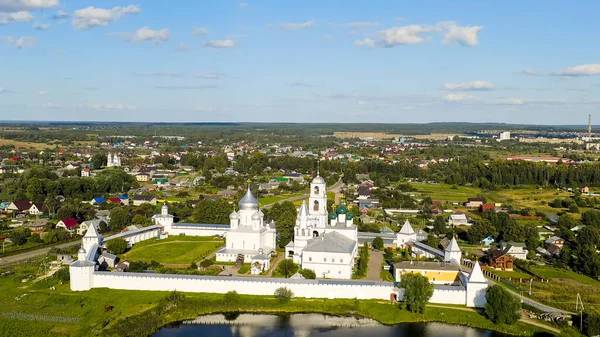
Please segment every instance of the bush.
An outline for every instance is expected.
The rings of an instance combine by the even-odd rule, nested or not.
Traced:
[[[212,265],[215,261],[211,259],[205,259],[200,262],[200,266],[204,268],[206,268]]]
[[[238,273],[241,274],[245,274],[249,272],[250,270],[250,264],[245,263],[239,268]]]
[[[282,261],[281,261],[277,267],[275,271],[276,274],[281,275],[287,278],[293,275],[298,271],[299,267],[298,265],[294,263],[291,259],[286,259]]]
[[[518,298],[517,298],[499,285],[493,285],[487,289],[486,298],[487,302],[485,306],[485,312],[487,317],[496,324],[513,324],[521,317],[521,304]]]
[[[118,239],[114,239],[107,241],[106,246],[107,250],[113,254],[120,254],[124,253],[127,249],[127,243],[125,239],[117,238]]]
[[[224,294],[224,303],[226,307],[230,308],[238,305],[241,299],[241,296],[235,291],[230,291]]]
[[[277,289],[276,290],[274,294],[275,297],[280,303],[284,304],[290,301],[290,300],[293,296],[293,292],[289,289],[285,287],[281,287]]]
[[[69,282],[70,278],[69,268],[67,267],[62,267],[54,273],[53,278],[61,282]]]
[[[316,279],[316,274],[313,270],[304,268],[305,269],[300,269],[299,272],[305,279]]]
[[[199,268],[198,267],[196,263],[194,262],[193,262],[190,264],[190,268],[195,270]]]
[[[373,242],[372,244],[374,249],[378,249],[379,250],[383,249],[384,245],[384,242],[382,238],[378,236],[373,240]]]

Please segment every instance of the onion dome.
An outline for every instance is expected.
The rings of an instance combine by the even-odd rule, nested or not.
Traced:
[[[242,199],[238,202],[239,209],[242,210],[257,210],[259,206],[259,203],[252,193],[249,187],[246,193]]]
[[[331,220],[333,220],[337,219],[337,214],[336,213],[332,213],[330,217]]]
[[[261,215],[259,210],[258,212],[256,212],[252,215],[251,219],[254,220],[259,220],[261,219]]]
[[[343,204],[341,205],[336,209],[336,213],[339,214],[346,214],[348,211],[347,207]]]
[[[324,184],[326,183],[324,179],[318,175],[312,180],[313,185],[314,184]]]
[[[234,210],[229,216],[230,221],[231,220],[235,220],[240,218],[239,217],[238,213]]]
[[[86,254],[86,251],[82,246],[78,251],[77,253],[80,254]]]
[[[352,220],[354,216],[354,213],[351,211],[349,211],[346,215],[346,219],[348,220]]]

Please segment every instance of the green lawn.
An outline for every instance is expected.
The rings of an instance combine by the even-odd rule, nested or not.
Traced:
[[[533,277],[532,276],[528,274],[520,272],[516,270],[510,271],[495,270],[491,268],[486,268],[486,270],[502,278],[509,279],[507,278],[517,279],[521,278],[525,279],[529,279]]]
[[[585,275],[574,272],[570,270],[555,268],[548,266],[532,266],[528,268],[532,270],[532,272],[541,277],[545,279],[551,279],[555,278],[566,279],[572,279],[585,284],[596,286],[600,287],[600,282],[589,277]]]
[[[418,190],[412,193],[423,193],[427,196],[430,196],[433,200],[452,201],[466,202],[467,198],[475,197],[479,194],[481,194],[481,190],[479,188],[463,186],[456,186],[456,188],[452,188],[453,185],[443,184],[433,184],[413,182],[411,185]]]
[[[271,204],[276,203],[289,198],[303,195],[304,193],[300,192],[302,193],[289,194],[285,194],[260,198],[258,199],[261,205],[263,206]]]
[[[165,240],[149,240],[137,244],[129,251],[123,254],[123,258],[135,261],[140,261],[149,262],[153,260],[163,264],[188,264],[200,261],[223,245],[223,241],[212,239],[212,241],[207,241],[206,238],[198,239],[198,237],[172,236]]]

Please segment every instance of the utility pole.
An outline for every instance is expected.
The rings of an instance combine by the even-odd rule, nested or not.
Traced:
[[[576,313],[579,309],[580,315],[580,331],[582,331],[583,326],[582,324],[583,320],[583,316],[584,306],[581,297],[579,293],[577,293],[576,302]],[[580,309],[579,307],[580,304]]]
[[[530,297],[532,294],[532,285],[533,279],[530,279],[529,295]]]

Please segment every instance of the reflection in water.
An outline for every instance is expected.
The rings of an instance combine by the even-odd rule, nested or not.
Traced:
[[[237,337],[355,337],[361,336],[376,337],[464,337],[501,337],[506,335],[490,331],[438,323],[405,323],[392,326],[382,325],[373,320],[364,318],[330,316],[317,314],[273,315],[235,314],[211,315],[201,316],[194,320],[184,322],[180,326],[162,328],[153,337],[190,337],[194,336]]]

